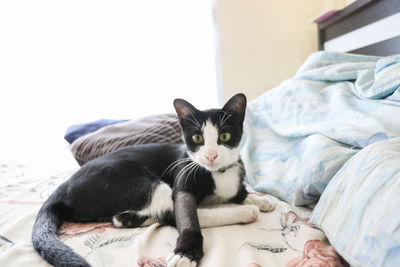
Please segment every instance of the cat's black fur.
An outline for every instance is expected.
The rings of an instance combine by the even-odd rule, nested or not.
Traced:
[[[192,140],[192,136],[201,130],[193,124],[203,124],[207,119],[217,126],[221,126],[221,116],[227,118],[223,126],[223,131],[229,131],[232,136],[231,140],[223,145],[233,148],[237,147],[241,139],[246,101],[245,95],[239,94],[232,98],[222,109],[214,109],[203,111],[199,111],[186,101],[179,99],[174,102],[175,107],[181,123],[183,136],[186,145],[170,144],[151,144],[128,147],[93,160],[87,163],[53,193],[44,204],[40,210],[33,228],[32,241],[35,250],[47,261],[56,266],[90,266],[84,258],[74,253],[72,249],[61,243],[57,237],[58,229],[64,221],[77,222],[112,221],[113,217],[118,219],[124,227],[136,227],[141,225],[148,217],[140,215],[134,212],[145,209],[152,202],[152,195],[156,187],[163,182],[169,185],[172,189],[173,208],[153,219],[164,224],[177,226],[179,235],[174,253],[198,262],[203,257],[202,238],[196,210],[197,206],[205,197],[213,194],[215,187],[212,173],[202,166],[197,172],[187,172],[183,175],[179,175],[182,170],[191,160],[170,168],[174,162],[196,152],[202,144],[195,144]],[[240,203],[247,197],[247,192],[243,184],[244,169],[241,170],[235,196],[226,201]],[[240,159],[235,164],[243,166]]]

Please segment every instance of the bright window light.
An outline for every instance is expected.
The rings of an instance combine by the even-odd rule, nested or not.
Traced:
[[[65,129],[71,124],[87,122],[103,118],[112,119],[133,119],[152,114],[174,112],[172,104],[174,98],[184,98],[200,108],[218,107],[215,68],[214,30],[211,15],[211,1],[163,0],[129,1],[91,1],[15,0],[0,2],[0,114],[1,120],[0,143],[0,163],[9,160],[24,160],[28,158],[47,159],[67,144],[63,139]]]

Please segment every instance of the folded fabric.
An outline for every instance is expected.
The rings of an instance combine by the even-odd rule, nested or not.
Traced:
[[[249,103],[245,121],[245,134],[242,141],[241,155],[246,167],[247,181],[257,190],[273,194],[295,205],[305,205],[316,202],[329,182],[343,164],[362,148],[379,141],[400,136],[400,125],[397,118],[400,111],[399,91],[400,83],[400,55],[384,58],[332,52],[318,52],[311,55],[299,70],[295,76]]]
[[[311,222],[323,230],[334,248],[353,266],[373,267],[378,266],[398,266],[400,262],[400,215],[399,211],[400,203],[400,138],[395,138],[390,140],[378,142],[368,146],[360,151],[345,164],[330,182],[323,193],[311,216]]]
[[[126,146],[151,143],[182,143],[181,130],[178,118],[177,118],[176,114],[161,114],[159,115],[149,116],[136,120],[121,122],[106,126],[94,132],[82,136],[72,143],[71,152],[79,164],[82,165],[88,161],[95,158],[106,154]]]
[[[126,120],[119,120],[105,119],[101,119],[96,121],[80,124],[76,124],[71,126],[67,128],[64,138],[67,141],[71,144],[77,139],[82,136],[89,133],[93,132],[105,126],[110,125],[121,122],[128,121]]]

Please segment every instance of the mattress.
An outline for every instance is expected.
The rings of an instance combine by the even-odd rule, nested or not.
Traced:
[[[301,207],[295,207],[270,196],[277,204],[274,211],[260,214],[255,222],[203,229],[204,243],[203,247],[205,255],[199,266],[240,266],[244,267],[267,266],[302,266],[312,263],[318,263],[322,266],[343,266],[342,260],[332,247],[328,246],[324,233],[307,222],[312,209]],[[34,250],[31,244],[31,231],[38,211],[42,204],[53,191],[75,171],[76,167],[66,171],[51,173],[36,169],[32,166],[20,164],[0,164],[0,266],[50,266]],[[65,222],[59,232],[59,237],[62,241],[88,260],[93,266],[165,266],[165,259],[173,250],[178,234],[176,228],[154,224],[147,227],[126,229],[114,228],[111,223],[73,223]]]

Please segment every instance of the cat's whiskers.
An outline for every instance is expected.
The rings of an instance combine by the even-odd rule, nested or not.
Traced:
[[[192,119],[188,117],[186,117],[186,119],[193,123],[195,129],[201,130],[201,126],[197,119],[193,116],[193,115],[192,113],[191,116],[193,119]]]
[[[194,120],[196,123],[196,127],[197,125],[200,129],[201,127],[201,126],[196,117],[192,114],[191,115],[191,116]]]
[[[183,159],[179,159],[171,163],[164,171],[161,176],[164,176],[166,173],[169,174],[179,165],[189,161],[192,159],[189,158],[181,158]]]
[[[185,186],[186,188],[186,184],[188,180],[192,177],[195,177],[195,175],[191,176],[192,172],[196,169],[197,166],[198,168],[198,164],[196,162],[192,162],[196,164],[192,165],[188,174],[186,177],[185,182]]]
[[[197,172],[200,168],[200,166],[201,165],[197,164],[194,174],[195,177],[197,174]]]
[[[192,163],[195,163],[194,166],[193,166],[188,174],[189,177],[192,173],[194,173],[194,172],[196,169],[197,168],[200,166],[195,162]],[[194,174],[193,176],[195,176]]]
[[[224,115],[221,122],[220,126],[221,128],[232,115],[231,114],[227,115],[228,114],[224,112]]]
[[[167,171],[170,168],[174,169],[177,165],[181,164],[190,160],[190,158],[181,158],[183,159],[179,159],[170,164],[166,169]]]
[[[183,176],[185,179],[185,187],[186,187],[188,180],[191,177],[190,174],[193,168],[197,166],[198,164],[195,162],[193,161],[184,167],[182,169],[178,174],[177,179],[180,180]],[[189,172],[189,173],[187,176],[186,174]]]
[[[189,169],[189,173],[186,175],[185,182],[185,188],[186,188],[188,180],[190,180],[193,176],[190,175],[192,170],[196,167],[196,163],[194,161],[193,163],[195,164],[191,164]]]
[[[222,126],[222,122],[225,116],[226,116],[226,112],[222,110],[220,112],[224,113],[223,114],[223,115],[219,117],[219,125]]]
[[[178,173],[177,180],[179,181],[184,173],[188,167],[190,165],[186,165],[186,166],[182,168],[182,170]],[[185,185],[186,187],[186,182]]]
[[[178,181],[181,177],[186,171],[193,162],[190,163],[182,168],[179,172],[177,176]]]
[[[193,161],[194,162],[189,163],[186,167],[185,165],[184,172],[180,175],[182,176],[187,174],[191,169],[192,168],[197,164],[197,163]]]
[[[176,163],[175,165],[171,167],[169,171],[168,170],[167,174],[171,174],[175,168],[182,164],[184,164],[191,161],[192,160],[188,158],[186,159]]]

